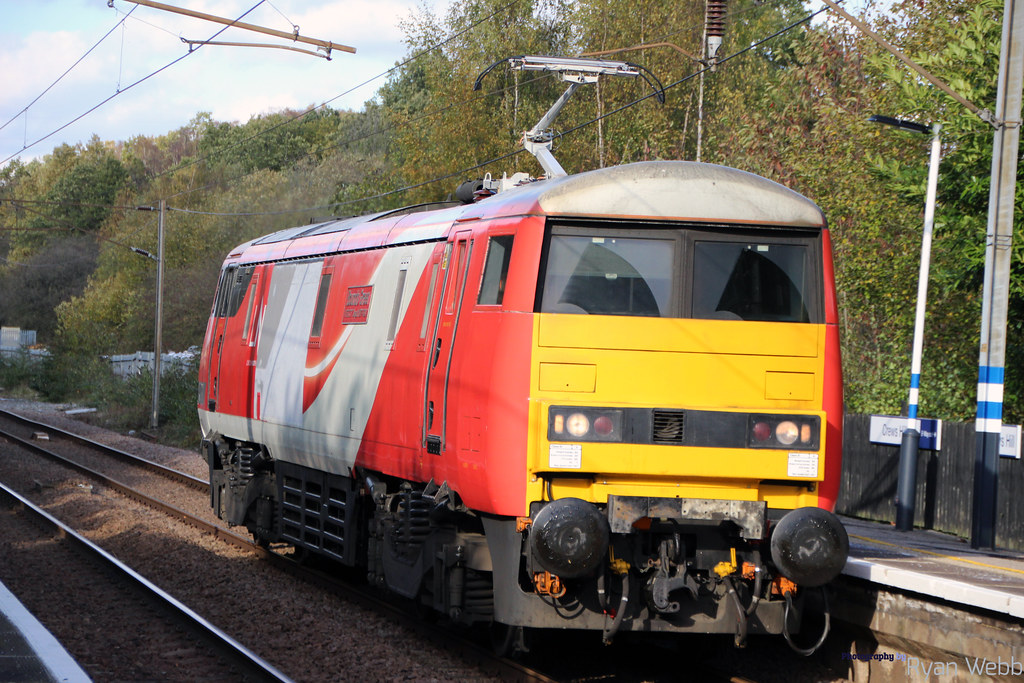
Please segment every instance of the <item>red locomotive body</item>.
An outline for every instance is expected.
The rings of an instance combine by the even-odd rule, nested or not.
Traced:
[[[366,569],[376,583],[470,623],[601,630],[609,639],[617,630],[784,633],[789,594],[830,581],[846,561],[846,534],[832,515],[840,468],[842,390],[830,248],[824,217],[813,203],[765,179],[723,167],[682,162],[650,162],[532,183],[472,204],[380,214],[288,229],[240,246],[226,259],[202,351],[199,404],[213,505],[222,519],[247,526],[259,540],[287,542]]]

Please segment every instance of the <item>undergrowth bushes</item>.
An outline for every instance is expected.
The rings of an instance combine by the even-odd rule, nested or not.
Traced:
[[[196,410],[198,357],[186,365],[168,368],[161,374],[158,427],[151,429],[153,376],[150,369],[123,379],[113,373],[108,362],[95,356],[56,355],[41,359],[32,359],[23,355],[0,357],[0,396],[58,403],[72,403],[97,409],[95,421],[105,427],[122,432],[137,431],[154,436],[160,443],[185,448],[197,448],[201,437]]]

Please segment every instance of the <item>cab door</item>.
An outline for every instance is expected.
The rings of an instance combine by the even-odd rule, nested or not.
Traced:
[[[265,272],[260,268],[253,275],[250,283],[245,305],[245,315],[240,340],[242,348],[240,359],[244,364],[243,375],[244,379],[240,399],[245,400],[246,410],[244,416],[248,418],[258,418],[258,405],[255,387],[256,353],[262,313],[265,301],[264,294]]]
[[[212,312],[204,347],[205,367],[205,372],[201,377],[203,391],[200,397],[200,409],[216,412],[219,396],[219,374],[226,322],[225,314],[230,291],[238,266],[231,265],[222,271]]]
[[[440,455],[445,449],[450,417],[448,412],[450,373],[456,350],[457,334],[473,246],[472,231],[463,231],[455,234],[450,248],[442,259],[443,281],[443,296],[434,298],[437,307],[434,317],[432,343],[428,349],[426,380],[424,390],[423,419],[424,446],[428,454]]]
[[[252,332],[251,320],[255,312],[258,280],[254,277],[255,267],[251,266],[229,266],[223,273],[211,324],[211,334],[208,340],[207,387],[206,409],[212,412],[220,412],[248,417],[249,407],[248,394],[251,381],[253,349],[249,336]],[[243,309],[245,300],[249,304]]]

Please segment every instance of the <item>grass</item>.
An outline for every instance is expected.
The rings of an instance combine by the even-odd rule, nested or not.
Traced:
[[[188,449],[197,449],[201,438],[196,408],[197,384],[196,361],[186,366],[171,368],[161,374],[158,427],[150,428],[152,409],[152,372],[147,370],[123,379],[113,374],[107,361],[99,358],[86,357],[53,356],[43,359],[30,359],[25,356],[0,356],[0,394],[6,397],[57,403],[73,403],[98,409],[90,421],[109,429],[126,433],[132,431],[141,432],[163,444]]]

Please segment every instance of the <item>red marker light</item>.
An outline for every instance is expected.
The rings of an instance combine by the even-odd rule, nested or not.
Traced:
[[[753,429],[753,435],[755,440],[761,442],[765,442],[771,437],[772,431],[771,426],[766,422],[761,421],[754,424]]]
[[[594,420],[593,427],[596,433],[601,436],[608,436],[614,431],[614,422],[607,416],[600,416]]]

